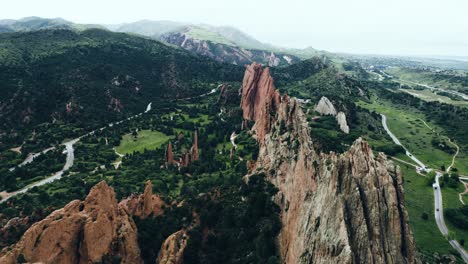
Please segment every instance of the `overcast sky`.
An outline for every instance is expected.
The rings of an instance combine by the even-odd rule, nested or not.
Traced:
[[[43,0],[5,0],[1,5],[0,18],[11,18],[16,19],[27,16],[60,17],[79,23],[99,23],[103,24],[131,22],[142,19],[167,20],[218,25],[230,25],[240,29],[261,41],[277,45],[300,48],[309,46],[319,49],[335,52],[342,52],[376,54],[468,56],[468,0],[292,0],[235,0],[231,1],[215,0]]]

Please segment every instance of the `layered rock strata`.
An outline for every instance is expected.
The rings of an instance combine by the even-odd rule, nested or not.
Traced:
[[[417,263],[415,244],[408,223],[408,217],[405,208],[402,178],[398,168],[382,154],[375,157],[368,144],[361,139],[357,139],[349,151],[342,154],[323,154],[314,149],[306,119],[296,100],[285,96],[279,100],[272,97],[255,97],[251,93],[277,95],[278,91],[271,91],[273,85],[268,76],[262,76],[267,70],[260,70],[258,65],[253,64],[247,68],[242,92],[244,119],[256,121],[252,129],[261,129],[256,133],[260,142],[259,158],[252,171],[265,173],[270,181],[280,190],[274,198],[281,209],[282,228],[278,239],[283,263]],[[275,111],[266,116],[265,109]],[[279,128],[286,125],[284,130]]]
[[[84,201],[74,200],[61,209],[55,211],[43,220],[31,226],[25,233],[21,239],[10,251],[0,258],[0,263],[17,263],[19,259],[33,263],[100,263],[107,258],[119,258],[122,263],[142,263],[137,240],[137,229],[133,220],[124,209],[117,204],[114,191],[103,181],[93,187]]]
[[[265,134],[269,132],[273,118],[271,114],[277,111],[279,107],[281,99],[278,90],[275,88],[273,79],[271,76],[268,68],[263,69],[261,64],[253,63],[247,66],[243,81],[242,88],[241,107],[243,110],[243,119],[246,121],[254,121],[254,127],[252,128],[258,140],[264,139]],[[246,122],[244,122],[244,127],[248,126]]]

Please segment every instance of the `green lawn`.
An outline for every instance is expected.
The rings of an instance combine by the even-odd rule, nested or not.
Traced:
[[[425,101],[437,101],[448,104],[451,104],[462,107],[468,107],[468,101],[460,100],[452,100],[451,98],[438,94],[435,93],[428,89],[419,90],[411,89],[400,89],[400,91],[408,93]]]
[[[457,208],[463,206],[459,199],[459,193],[464,192],[464,187],[460,183],[456,189],[445,186],[441,189],[442,193],[443,203],[444,209],[453,208]],[[468,240],[468,230],[464,230],[454,226],[446,217],[445,221],[449,231],[455,235],[455,239],[459,240],[461,239]],[[467,242],[463,248],[467,249],[468,244]]]
[[[158,131],[144,130],[139,131],[136,140],[131,134],[131,133],[124,135],[122,141],[121,139],[120,145],[116,148],[117,152],[125,155],[130,153],[137,152],[141,152],[145,149],[155,149],[159,147],[173,137],[169,136],[161,132]]]
[[[236,46],[236,45],[224,37],[219,34],[207,30],[199,27],[191,27],[188,33],[188,35],[189,35],[197,39],[206,40],[210,41],[214,43],[225,44],[225,45]]]
[[[395,162],[395,164],[399,165],[404,176],[405,204],[409,217],[410,223],[410,227],[414,236],[418,249],[426,256],[432,256],[434,252],[445,254],[452,251],[450,244],[440,232],[436,224],[434,217],[434,200],[432,186],[427,186],[425,177],[418,175],[412,167],[409,167],[402,163]],[[428,218],[426,221],[421,217],[423,213],[428,214]]]
[[[449,166],[452,160],[453,155],[434,147],[431,142],[433,138],[448,140],[442,129],[426,120],[430,127],[436,129],[436,133],[427,128],[422,121],[426,118],[422,113],[418,113],[413,109],[407,109],[403,107],[398,107],[386,101],[380,100],[375,100],[371,103],[361,101],[357,104],[364,108],[386,115],[389,128],[399,139],[402,144],[414,155],[425,164],[433,168],[440,169],[441,165]],[[468,159],[465,153],[461,153],[457,156],[455,167],[459,169],[460,174],[468,174]]]

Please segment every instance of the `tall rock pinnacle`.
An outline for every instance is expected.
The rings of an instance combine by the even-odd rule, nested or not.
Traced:
[[[375,157],[368,144],[360,138],[356,140],[350,150],[342,154],[328,153],[321,153],[314,148],[306,118],[295,98],[282,97],[280,101],[268,72],[255,63],[247,68],[242,93],[242,106],[244,119],[255,121],[254,128],[260,144],[258,159],[253,171],[265,173],[269,181],[279,189],[274,201],[281,207],[282,228],[278,238],[283,263],[413,263],[418,262],[415,245],[409,226],[409,221],[405,208],[402,176],[398,168],[382,154]],[[279,129],[283,125],[288,129]]]
[[[275,88],[274,83],[268,68],[263,69],[261,65],[254,62],[246,68],[242,86],[242,90],[241,107],[243,111],[243,117],[244,121],[255,121],[254,129],[258,141],[262,141],[264,137],[269,131],[271,126],[272,118],[271,113],[277,111],[281,101],[279,91]]]
[[[191,161],[195,161],[199,159],[198,139],[197,131],[196,129],[194,133],[193,144],[191,148]]]
[[[138,246],[136,225],[130,215],[117,204],[114,191],[103,181],[93,187],[84,201],[75,200],[66,205],[63,209],[55,211],[43,220],[33,225],[26,231],[21,239],[10,251],[0,258],[0,263],[16,263],[20,255],[29,263],[101,263],[104,256],[115,256],[120,258],[122,263],[142,263]]]
[[[166,166],[169,166],[175,163],[173,155],[172,145],[171,142],[169,142],[166,149],[165,156]]]

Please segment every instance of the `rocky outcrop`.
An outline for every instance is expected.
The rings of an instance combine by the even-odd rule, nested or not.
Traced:
[[[181,160],[180,165],[184,167],[188,166],[190,163],[190,157],[188,151],[186,150],[181,158]]]
[[[341,111],[336,115],[336,119],[340,127],[340,128],[344,133],[349,134],[349,127],[346,120],[346,116],[343,111],[342,113]]]
[[[282,66],[294,64],[300,61],[298,57],[288,54],[282,53],[276,53],[264,50],[256,50],[239,47],[232,43],[232,45],[223,43],[216,43],[211,41],[198,39],[191,36],[189,32],[192,29],[189,27],[181,32],[172,32],[164,34],[160,37],[161,40],[180,47],[200,55],[206,56],[218,61],[240,65],[250,64],[254,61],[258,61],[266,64],[269,66]]]
[[[171,165],[175,164],[173,152],[172,148],[172,144],[173,143],[169,142],[166,149],[165,154],[165,163],[166,167]]]
[[[296,100],[284,96],[276,107],[275,117],[271,122],[272,129],[266,130],[260,147],[258,160],[251,171],[266,173],[267,177],[279,190],[274,199],[281,208],[282,228],[278,239],[283,263],[417,263],[415,245],[409,228],[408,219],[404,204],[404,195],[402,179],[399,170],[382,153],[375,157],[368,144],[361,139],[356,140],[350,150],[342,154],[326,154],[317,152],[314,148],[305,116]],[[243,105],[244,118],[253,116],[256,105]],[[266,120],[259,118],[254,120],[263,126]],[[243,95],[251,89],[249,85],[244,85]],[[252,73],[246,71],[246,79],[251,79]],[[258,86],[262,89],[269,90],[264,86]],[[285,125],[287,129],[279,129]]]
[[[183,264],[183,254],[187,244],[188,238],[187,234],[185,230],[180,230],[173,234],[168,237],[164,242],[160,249],[156,263],[159,264]]]
[[[277,111],[281,101],[279,91],[275,88],[273,80],[270,74],[269,68],[263,69],[261,64],[254,63],[246,67],[242,88],[241,107],[243,111],[243,117],[244,121],[254,121],[254,126],[252,129],[255,133],[256,137],[259,142],[262,142],[265,134],[269,132],[274,115],[271,114]],[[247,122],[244,122],[244,127],[247,126]]]
[[[335,116],[337,115],[337,111],[334,106],[332,102],[326,97],[323,96],[317,104],[314,109],[317,112],[323,115],[331,115]]]
[[[159,196],[152,193],[152,186],[151,181],[148,180],[145,186],[144,193],[139,195],[133,195],[121,201],[119,205],[123,208],[125,208],[127,212],[131,215],[137,216],[144,219],[151,215],[154,216],[158,216],[164,213],[163,207],[165,204],[163,200]]]
[[[194,133],[193,144],[190,151],[191,153],[191,161],[195,161],[199,159],[198,141],[198,135],[196,129]]]
[[[317,104],[314,109],[317,112],[323,115],[330,115],[335,116],[335,117],[340,128],[344,133],[349,134],[349,127],[346,120],[346,116],[344,112],[340,111],[341,112],[337,112],[337,111],[333,104],[328,98],[323,96]]]
[[[111,257],[119,258],[122,263],[142,263],[140,252],[137,241],[137,230],[133,220],[124,209],[117,204],[114,191],[103,181],[93,187],[84,201],[75,200],[71,202],[62,209],[55,211],[43,220],[31,226],[25,233],[19,242],[5,255],[0,258],[0,263],[17,263],[17,259],[23,259],[28,262],[53,263],[99,263]]]

